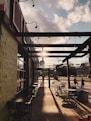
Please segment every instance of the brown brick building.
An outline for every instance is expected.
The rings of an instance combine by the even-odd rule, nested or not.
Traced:
[[[28,43],[26,42],[32,43],[31,39],[22,37],[18,38],[14,35],[14,32],[21,31],[19,32],[27,31],[26,25],[25,25],[23,16],[17,0],[9,0],[8,2],[3,0],[1,0],[0,3],[0,121],[6,121],[8,118],[9,113],[8,110],[7,105],[7,101],[11,99],[16,95],[17,95],[23,91],[25,90],[25,91],[29,89],[34,81],[37,81],[37,76],[34,76],[36,72],[35,69],[38,65],[38,58],[33,58],[27,53],[28,49],[24,49],[23,46],[24,42]],[[30,48],[33,50],[34,50],[34,48]]]

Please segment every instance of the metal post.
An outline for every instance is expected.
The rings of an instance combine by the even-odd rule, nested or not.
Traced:
[[[42,80],[44,83],[44,69],[42,67]]]
[[[67,58],[67,71],[68,83],[68,88],[70,88],[70,80],[69,69],[69,62]]]
[[[48,77],[49,87],[50,89],[50,69],[48,69]]]
[[[90,79],[91,77],[91,44],[90,42],[88,46],[89,54],[89,62],[90,70],[89,68]]]

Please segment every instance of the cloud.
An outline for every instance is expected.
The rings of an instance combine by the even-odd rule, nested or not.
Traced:
[[[75,8],[71,13],[70,11],[67,17],[66,23],[68,27],[72,26],[73,24],[81,22],[86,22],[84,23],[89,22],[91,22],[91,11],[89,5],[90,7],[90,1],[89,1],[84,5],[80,5],[75,7]]]
[[[68,27],[70,27],[74,24],[76,24],[80,22],[86,22],[84,23],[89,22],[90,24],[91,20],[91,19],[90,0],[87,1],[84,5],[78,2],[78,0],[49,0],[51,1],[47,0],[41,0],[43,1],[34,0],[35,4],[35,7],[32,7],[32,5],[31,0],[29,1],[31,2],[27,2],[21,3],[21,7],[24,15],[27,21],[36,21],[39,27],[39,31],[50,31],[48,32],[53,31],[53,32],[58,31],[68,31]],[[65,10],[65,12],[66,10],[68,15],[64,18],[61,14],[58,13],[58,10],[60,13],[61,9]]]
[[[59,0],[58,3],[58,7],[63,9],[67,11],[68,11],[74,8],[75,4],[79,1],[77,0]]]
[[[54,23],[53,23],[51,19],[47,18],[50,17],[46,15],[48,14],[44,12],[42,8],[36,9],[38,8],[33,8],[31,7],[30,9],[30,4],[25,4],[27,5],[23,4],[22,3],[21,7],[26,21],[29,22],[36,21],[37,25],[38,23],[39,29],[38,27],[39,30],[37,31],[43,31],[41,32],[46,31],[50,31],[48,32],[55,31],[60,31],[59,27]],[[23,9],[24,7],[24,11]]]
[[[70,27],[74,24],[76,24],[80,22],[91,22],[91,11],[89,5],[90,7],[90,0],[88,0],[88,2],[87,3],[83,5],[81,4],[77,4],[78,2],[78,0],[55,0],[57,1],[53,0],[49,0],[51,1],[45,0],[39,1],[35,0],[35,7],[32,7],[31,2],[30,0],[30,2],[26,2],[22,3],[21,7],[26,20],[27,21],[29,22],[36,21],[36,22],[38,25],[38,29],[36,31],[38,30],[39,31],[55,32],[68,31],[68,27]],[[69,12],[66,13],[68,14],[67,17],[64,18],[63,16],[57,13],[58,9],[60,12],[61,10],[62,9],[63,9]],[[61,8],[60,10],[59,8]]]
[[[77,7],[75,10],[68,14],[66,22],[67,26],[70,27],[72,25],[81,21],[83,12],[83,8],[81,7]]]
[[[59,29],[61,33],[63,31],[67,31],[65,24],[65,19],[63,17],[59,16],[56,14],[54,14],[54,18],[53,21]]]
[[[82,16],[82,21],[85,22],[91,22],[91,12],[90,7],[91,3],[90,0],[89,0],[85,6],[84,10],[84,14]]]
[[[33,28],[33,27],[32,25],[28,25],[30,32],[31,30],[33,31],[48,32],[57,32],[66,31],[66,29],[64,25],[63,24],[64,21],[62,17],[60,17],[56,14],[52,13],[55,15],[53,15],[53,19],[49,19],[49,16],[47,16],[47,13],[44,13],[44,10],[41,8],[38,9],[36,8],[31,7],[30,9],[30,4],[28,3],[29,4],[24,5],[26,4],[22,4],[21,9],[22,7],[23,13],[27,22],[29,22],[36,21],[36,22],[38,26],[38,27],[37,29]],[[37,41],[40,43],[44,43],[48,44],[49,42],[50,41],[50,43],[56,43],[54,42],[59,43],[63,43],[65,42],[64,38],[61,38],[57,37],[55,38],[50,38],[50,40],[48,38],[42,38],[41,40],[41,38]],[[23,9],[24,7],[24,11]]]
[[[67,32],[69,28],[71,28],[75,24],[79,24],[81,22],[87,23],[91,23],[91,19],[90,0],[86,1],[86,3],[84,4],[78,2],[80,1],[76,0],[34,0],[35,4],[35,7],[32,7],[32,5],[31,0],[28,2],[21,3],[21,7],[23,12],[23,14],[27,22],[31,22],[35,21],[37,23],[38,27],[39,28],[35,29],[30,25],[29,24],[30,31],[53,32]],[[67,38],[57,37],[53,37],[49,38],[45,37],[41,38],[40,36],[39,40],[37,37],[37,40],[33,40],[36,38],[31,39],[36,43],[43,43],[47,44],[51,43],[55,44],[64,43],[66,42]],[[50,59],[46,59],[46,63],[47,62],[51,64],[52,61],[53,63],[57,62],[58,58],[53,59],[48,58]],[[65,13],[62,14],[61,9],[64,12],[65,10],[66,14],[64,18],[63,14]],[[63,48],[56,48],[54,50],[60,50]],[[67,50],[70,48],[64,48],[63,49]],[[79,30],[80,32],[80,28],[78,28]],[[69,41],[68,39],[67,43]]]
[[[74,8],[74,7],[78,2],[78,0],[49,0],[51,1],[47,0],[42,0],[41,3],[43,6],[43,3],[48,7],[48,9],[52,10],[57,9],[62,9],[68,11]],[[35,1],[40,4],[38,0]],[[46,3],[47,4],[45,4],[45,3]]]

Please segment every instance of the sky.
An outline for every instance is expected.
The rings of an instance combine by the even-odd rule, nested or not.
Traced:
[[[34,0],[34,2],[35,6],[33,8],[33,2],[32,0],[28,0],[25,2],[20,2],[21,9],[24,16],[26,22],[32,24],[27,24],[28,28],[30,32],[37,32],[35,31],[42,32],[87,32],[91,31],[91,0]],[[51,44],[57,44],[66,43],[64,44],[71,43],[75,43],[75,44],[79,43],[83,43],[88,37],[42,37],[44,38],[37,37],[33,37],[35,38],[31,38],[34,43],[38,43],[40,44],[44,43]],[[62,58],[44,58],[46,64],[50,65],[55,64],[59,64],[64,59]],[[88,55],[83,58],[74,58],[70,59],[71,63],[79,64],[83,62],[87,62],[88,60]],[[43,50],[64,50],[68,50],[71,48],[43,48]],[[36,29],[34,28],[35,24],[37,24],[38,28]],[[76,49],[75,47],[71,49]],[[26,0],[22,0],[20,1],[24,1]],[[38,48],[41,49],[42,51],[42,48]],[[41,57],[40,60],[42,59]]]

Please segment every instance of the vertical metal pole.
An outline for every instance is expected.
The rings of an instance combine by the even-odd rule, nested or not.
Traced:
[[[44,69],[42,67],[42,80],[44,83]]]
[[[35,79],[34,74],[35,74],[34,69],[34,62],[32,60],[32,84],[33,84]]]
[[[24,79],[26,80],[25,83],[25,87],[28,94],[29,84],[29,63],[28,58],[29,60],[28,56],[29,57],[28,55],[24,55]]]
[[[48,69],[48,79],[49,85],[48,83],[50,89],[50,69]]]
[[[90,70],[89,68],[90,80],[91,78],[91,43],[90,41],[88,46],[89,56],[89,62]]]
[[[68,88],[70,88],[70,80],[69,69],[69,62],[67,58],[67,71],[68,83]]]
[[[26,74],[27,72],[26,76],[27,82],[27,87],[29,87],[29,56],[27,54],[26,63]]]
[[[44,62],[44,58],[42,54],[42,61]],[[42,52],[43,54],[43,46],[42,48]]]

